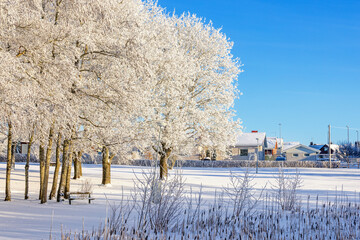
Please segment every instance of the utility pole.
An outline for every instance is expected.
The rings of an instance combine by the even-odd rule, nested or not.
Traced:
[[[258,165],[259,151],[259,138],[256,138],[257,142],[257,152],[256,156],[257,154],[256,159],[256,173],[258,173]]]
[[[328,131],[329,143],[329,150],[328,148],[329,154],[329,165],[331,169],[331,126],[329,123],[328,127]]]
[[[281,123],[279,123],[279,137],[281,140]]]
[[[347,127],[347,139],[348,145],[350,143],[349,138],[349,126],[345,126]]]
[[[281,125],[283,124],[279,123],[279,131],[280,145],[280,155],[282,152],[282,144],[283,142],[281,136]]]

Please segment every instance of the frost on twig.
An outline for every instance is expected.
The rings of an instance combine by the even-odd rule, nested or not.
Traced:
[[[139,229],[145,229],[150,227],[156,231],[168,231],[177,221],[184,204],[184,186],[185,182],[181,174],[177,173],[172,177],[164,180],[160,180],[155,168],[147,172],[143,171],[141,176],[136,175],[136,179],[134,182],[135,188],[132,194],[134,202],[136,202],[135,209],[139,215],[137,220]]]
[[[90,192],[90,194],[93,190],[93,186],[94,186],[91,181],[92,180],[86,179],[83,181],[82,182],[82,183],[80,187],[80,192]]]
[[[272,188],[275,193],[276,199],[278,203],[282,210],[289,210],[287,211],[295,210],[299,210],[300,206],[301,199],[298,195],[298,191],[301,187],[303,181],[298,170],[296,170],[294,176],[284,172],[284,170],[280,167],[278,174],[275,178],[275,182],[272,186]]]
[[[257,190],[253,187],[256,185],[252,182],[254,178],[247,167],[246,170],[243,174],[235,174],[234,172],[230,172],[230,184],[224,188],[225,193],[229,198],[229,205],[233,207],[233,213],[235,217],[237,217],[245,213],[251,213],[254,209],[261,198],[265,187],[263,188],[258,196],[255,194]]]

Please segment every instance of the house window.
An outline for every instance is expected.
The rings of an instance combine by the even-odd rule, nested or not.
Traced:
[[[292,154],[293,157],[298,157],[300,155],[297,153]]]
[[[304,155],[305,157],[309,157],[311,155],[309,153],[305,153]]]
[[[241,149],[240,152],[240,156],[248,156],[248,149]]]
[[[265,155],[272,155],[272,149],[266,149],[265,151]]]

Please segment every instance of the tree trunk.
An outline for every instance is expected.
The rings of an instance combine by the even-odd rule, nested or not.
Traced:
[[[78,155],[79,161],[79,174],[81,178],[82,176],[82,160],[81,162],[82,158],[82,152],[78,152],[81,153],[79,157]]]
[[[43,188],[41,202],[42,204],[47,202],[47,193],[48,187],[49,171],[51,156],[53,140],[53,127],[51,127],[49,132],[48,147],[47,145],[46,156],[45,166],[44,175]]]
[[[64,190],[66,182],[67,171],[68,167],[67,168],[68,160],[68,156],[67,156],[69,148],[69,142],[68,140],[64,140],[63,146],[62,163],[62,168],[59,185],[57,196],[57,202],[59,202],[61,201],[61,197],[64,193]]]
[[[14,170],[15,168],[15,158],[16,142],[15,144],[13,143],[11,147],[11,153],[12,151],[11,156],[11,169]]]
[[[45,159],[45,150],[43,145],[41,144],[40,143],[39,149],[39,153],[40,169],[40,183],[39,200],[43,199],[42,198],[42,193],[43,187],[44,177],[45,163],[44,165]]]
[[[165,154],[160,154],[160,179],[165,179],[163,178],[167,177],[167,171],[168,173],[167,164],[167,160]]]
[[[83,152],[82,151],[78,151],[78,173],[79,179],[82,175],[82,156]]]
[[[164,151],[160,153],[160,179],[165,179],[163,178],[167,177],[168,172],[168,168],[167,161],[171,153],[172,149],[170,148],[165,148],[165,144],[162,144]]]
[[[78,179],[80,178],[82,174],[81,167],[81,163],[82,151],[81,151],[76,152],[78,153],[74,152],[75,157],[74,160],[74,175],[73,179]]]
[[[34,131],[32,131],[30,136],[29,139],[27,154],[25,169],[25,200],[28,199],[29,199],[29,194],[28,196],[29,190],[29,166],[31,155],[31,148],[34,136]]]
[[[61,133],[59,133],[58,136],[56,144],[56,163],[53,178],[53,182],[51,191],[49,197],[50,200],[54,199],[56,194],[57,185],[59,172],[60,166],[60,159],[61,137]]]
[[[80,159],[79,161],[79,156],[78,156],[80,152],[74,152],[74,175],[73,179],[79,179],[80,177],[80,172],[79,165]]]
[[[7,154],[7,159],[6,178],[6,194],[5,201],[11,201],[11,195],[10,184],[11,168],[12,150],[12,125],[9,121],[8,126],[8,135]]]
[[[64,196],[66,200],[67,199],[69,198],[68,194],[70,191],[71,172],[72,163],[73,153],[72,149],[73,150],[72,142],[70,139],[69,146],[69,150],[68,161],[66,177],[65,192]]]
[[[74,174],[73,179],[77,179],[79,178],[78,173],[78,161],[77,154],[76,152],[72,153],[74,154],[74,162],[73,160],[74,168]]]
[[[105,146],[103,148],[102,164],[103,168],[102,183],[103,185],[110,184],[111,182],[111,165],[112,159],[113,159],[115,155],[113,153],[110,157],[109,154],[109,148]]]

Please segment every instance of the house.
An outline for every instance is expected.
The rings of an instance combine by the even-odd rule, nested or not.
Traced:
[[[301,142],[284,142],[283,145],[283,149],[287,149],[291,147],[293,147],[301,144],[299,143]]]
[[[29,145],[28,142],[13,142],[13,145],[17,146],[15,148],[15,152],[21,154],[27,154]]]
[[[237,136],[236,143],[234,146],[230,147],[231,152],[232,156],[231,159],[234,160],[256,160],[258,156],[259,161],[260,160],[264,160],[265,158],[264,150],[267,146],[266,134],[260,132],[260,133],[256,131],[252,131],[251,133],[242,133]]]
[[[314,144],[311,142],[309,146],[310,147],[317,149],[320,151],[317,157],[317,160],[324,160],[329,159],[329,145],[327,144]],[[333,154],[332,159],[335,159],[339,156],[336,156],[340,151],[339,145],[335,144],[331,144],[331,154]]]
[[[284,144],[284,149],[283,147],[282,155],[284,155],[288,161],[298,161],[302,160],[304,161],[309,160],[309,161],[318,159],[317,158],[317,154],[319,154],[320,150],[301,144]]]
[[[264,151],[265,156],[265,160],[275,160],[276,156],[280,155],[281,153],[282,148],[283,144],[283,140],[282,138],[272,137],[268,137],[266,138],[267,142],[267,146]]]
[[[314,148],[319,150],[321,152],[318,154],[329,154],[329,145],[327,144],[314,144],[311,142],[309,146],[310,147]],[[331,144],[331,154],[335,154],[335,153],[339,152],[339,145],[335,144]]]

